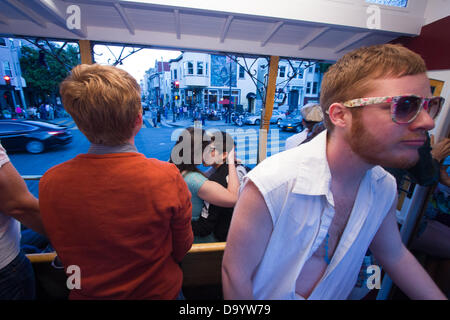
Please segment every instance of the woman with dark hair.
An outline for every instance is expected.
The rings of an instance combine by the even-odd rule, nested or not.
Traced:
[[[217,183],[226,188],[238,189],[240,185],[235,162],[234,149],[234,140],[228,133],[219,131],[214,133],[210,143],[205,147],[203,157],[203,165],[212,167],[212,173],[208,179]],[[193,234],[203,236],[213,234],[215,241],[225,242],[229,228],[234,207],[224,206],[218,203],[212,202],[205,200],[201,216],[197,221],[192,221]]]
[[[230,148],[228,152],[215,151],[215,146],[224,145],[216,139],[216,135],[212,136],[208,135],[204,130],[190,127],[184,130],[180,135],[171,153],[170,162],[174,163],[180,171],[187,184],[192,196],[191,200],[192,204],[192,220],[193,224],[201,218],[202,210],[204,206],[204,202],[226,208],[233,208],[238,198],[239,181],[237,176],[234,158],[234,145]],[[196,166],[211,161],[219,162],[219,155],[222,156],[221,162],[226,165],[229,172],[228,185],[225,186],[217,182],[209,180]],[[195,238],[193,242],[206,242],[217,241],[210,232],[197,232],[193,226]],[[205,209],[203,215],[208,215]]]

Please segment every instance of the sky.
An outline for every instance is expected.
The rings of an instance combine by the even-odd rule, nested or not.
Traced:
[[[145,72],[150,68],[154,68],[156,60],[160,61],[162,60],[167,62],[171,59],[177,58],[181,53],[180,51],[176,51],[155,49],[143,49],[138,52],[133,54],[124,60],[122,65],[118,65],[118,67],[123,69],[130,73],[137,81],[138,83],[143,79]],[[100,45],[96,45],[94,48],[96,62],[100,64],[112,64],[116,60],[114,56],[118,58],[123,47],[109,46],[110,51],[106,46]],[[121,56],[123,57],[133,50],[126,47]]]

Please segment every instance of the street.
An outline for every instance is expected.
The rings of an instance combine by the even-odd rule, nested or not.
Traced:
[[[64,118],[52,121],[52,122],[66,125],[71,129],[73,136],[73,141],[68,145],[53,149],[47,150],[40,154],[30,154],[26,152],[22,152],[8,153],[11,161],[21,175],[43,175],[47,170],[56,165],[73,158],[77,155],[88,151],[90,144],[86,137],[81,133],[71,119]],[[155,128],[151,126],[151,121],[147,118],[145,118],[143,127],[135,138],[135,143],[138,151],[142,153],[149,158],[155,158],[166,162],[169,159],[171,150],[182,128],[194,124],[189,120],[179,120],[174,123],[170,120],[168,122],[162,121],[161,127]],[[226,131],[232,135],[237,144],[236,153],[238,158],[251,168],[256,165],[257,150],[258,126],[250,125],[246,125],[239,127],[236,125],[225,124],[224,121],[207,121],[204,129],[209,130],[219,130]],[[280,131],[276,125],[270,125],[267,150],[268,156],[283,151],[286,138],[294,133]],[[31,192],[38,197],[38,181],[28,181],[27,184]]]

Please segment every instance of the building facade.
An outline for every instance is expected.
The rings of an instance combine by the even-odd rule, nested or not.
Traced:
[[[0,38],[0,112],[0,117],[7,118],[14,116],[15,112],[16,106],[20,106],[24,110],[27,108],[25,98],[23,92],[23,88],[26,87],[26,83],[22,76],[19,59],[20,57],[20,41],[16,39]]]
[[[267,58],[248,58],[192,52],[183,52],[180,56],[167,62],[167,70],[162,73],[157,70],[158,66],[149,70],[144,81],[148,84],[148,101],[154,105],[165,105],[169,104],[173,107],[186,106],[190,109],[201,107],[216,110],[222,110],[230,105],[233,110],[258,113],[262,107],[265,93],[264,86],[267,80],[268,62]],[[320,64],[314,62],[297,60],[291,61],[281,59],[279,65],[274,108],[284,112],[288,110],[292,112],[309,102],[318,102],[319,98],[321,77]]]
[[[170,100],[170,92],[171,94],[170,85],[171,78],[170,71],[170,66],[168,62],[160,61],[155,61],[155,67],[150,69],[146,71],[143,82],[141,86],[143,95],[143,100],[147,103],[153,106],[162,106],[167,104]]]
[[[255,85],[249,76],[238,66],[243,63],[239,57],[236,61],[233,57],[228,57],[220,55],[214,55],[202,53],[185,52],[177,58],[170,60],[171,80],[172,84],[177,83],[172,92],[172,101],[176,106],[185,105],[189,108],[193,108],[198,106],[208,108],[214,110],[221,110],[224,106],[228,106],[231,98],[231,106],[245,110],[249,107],[247,96],[251,93],[252,100],[255,95]]]
[[[323,75],[321,72],[320,63],[308,61],[295,61],[281,60],[279,64],[277,80],[277,88],[275,98],[275,103],[274,107],[284,111],[288,110],[293,112],[303,105],[311,102],[315,102],[319,103],[320,93],[320,86]]]

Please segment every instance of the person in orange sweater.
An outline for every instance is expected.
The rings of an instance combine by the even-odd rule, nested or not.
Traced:
[[[146,157],[136,150],[134,138],[142,126],[142,111],[139,86],[133,77],[123,70],[114,67],[95,65],[78,65],[61,84],[60,91],[64,107],[74,120],[79,129],[92,142],[89,151],[48,170],[41,179],[39,187],[39,197],[42,219],[48,236],[65,268],[73,267],[69,270],[78,270],[79,282],[70,292],[69,299],[175,299],[181,297],[182,273],[179,263],[191,247],[193,240],[191,224],[191,197],[186,184],[175,165]]]

